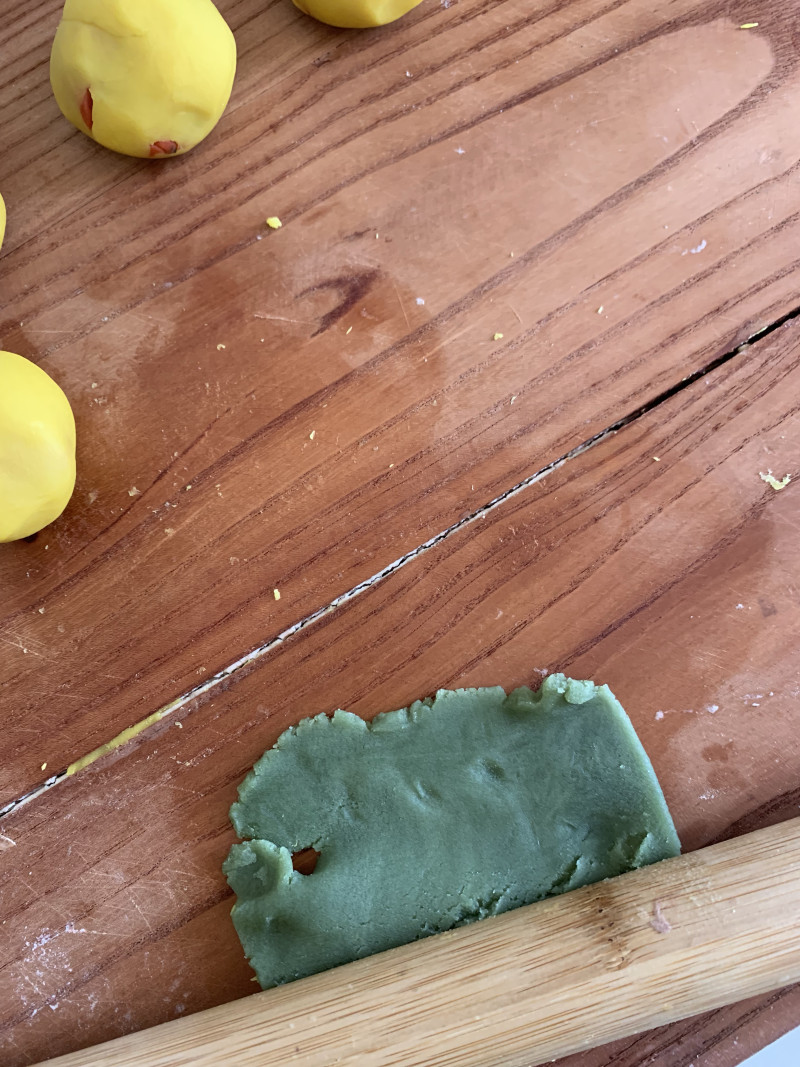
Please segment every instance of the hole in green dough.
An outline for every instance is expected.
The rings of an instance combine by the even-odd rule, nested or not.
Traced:
[[[321,853],[312,847],[309,847],[293,853],[291,858],[293,867],[295,871],[305,876],[311,875],[315,869]]]

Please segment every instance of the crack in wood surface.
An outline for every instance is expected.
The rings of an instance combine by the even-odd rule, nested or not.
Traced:
[[[752,335],[743,342],[717,357],[525,478],[404,554],[375,573],[235,660],[203,682],[193,687],[119,733],[107,742],[74,761],[66,768],[49,777],[41,784],[0,808],[0,818],[7,817],[20,808],[32,802],[66,779],[80,772],[103,757],[127,745],[167,718],[202,697],[284,644],[287,640],[338,610],[466,527],[484,518],[505,503],[654,410],[707,375],[741,355],[754,344],[765,339],[791,321],[800,317],[799,305]]]

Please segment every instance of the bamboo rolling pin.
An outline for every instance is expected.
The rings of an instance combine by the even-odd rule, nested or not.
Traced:
[[[250,1067],[353,1065],[360,1067],[497,1067],[527,1067],[800,981],[800,818],[410,945],[49,1062],[50,1067]]]

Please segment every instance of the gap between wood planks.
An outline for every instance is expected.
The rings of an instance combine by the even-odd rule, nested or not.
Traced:
[[[278,635],[248,652],[203,682],[195,686],[49,778],[45,782],[5,805],[0,811],[0,819],[9,815],[108,754],[131,742],[153,726],[209,692],[244,668],[270,653],[294,636],[340,608],[467,526],[485,517],[508,500],[529,488],[565,465],[660,406],[710,373],[741,355],[749,347],[775,332],[787,323],[800,317],[800,305],[697,370],[519,482],[403,555],[374,574],[282,631]]]

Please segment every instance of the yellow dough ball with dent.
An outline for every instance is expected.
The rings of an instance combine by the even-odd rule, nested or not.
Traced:
[[[63,512],[73,492],[76,472],[75,461],[76,432],[74,418],[69,402],[60,387],[34,363],[16,354],[0,351],[0,542],[8,542],[29,536],[49,524]]]
[[[292,0],[297,8],[320,21],[336,27],[347,28],[365,28],[381,26],[397,20],[419,4],[422,0]]]
[[[205,138],[219,121],[229,100],[236,68],[236,45],[232,32],[211,0],[66,0],[51,52],[50,79],[57,102],[66,119],[106,147],[129,156],[160,158],[183,154]]]

